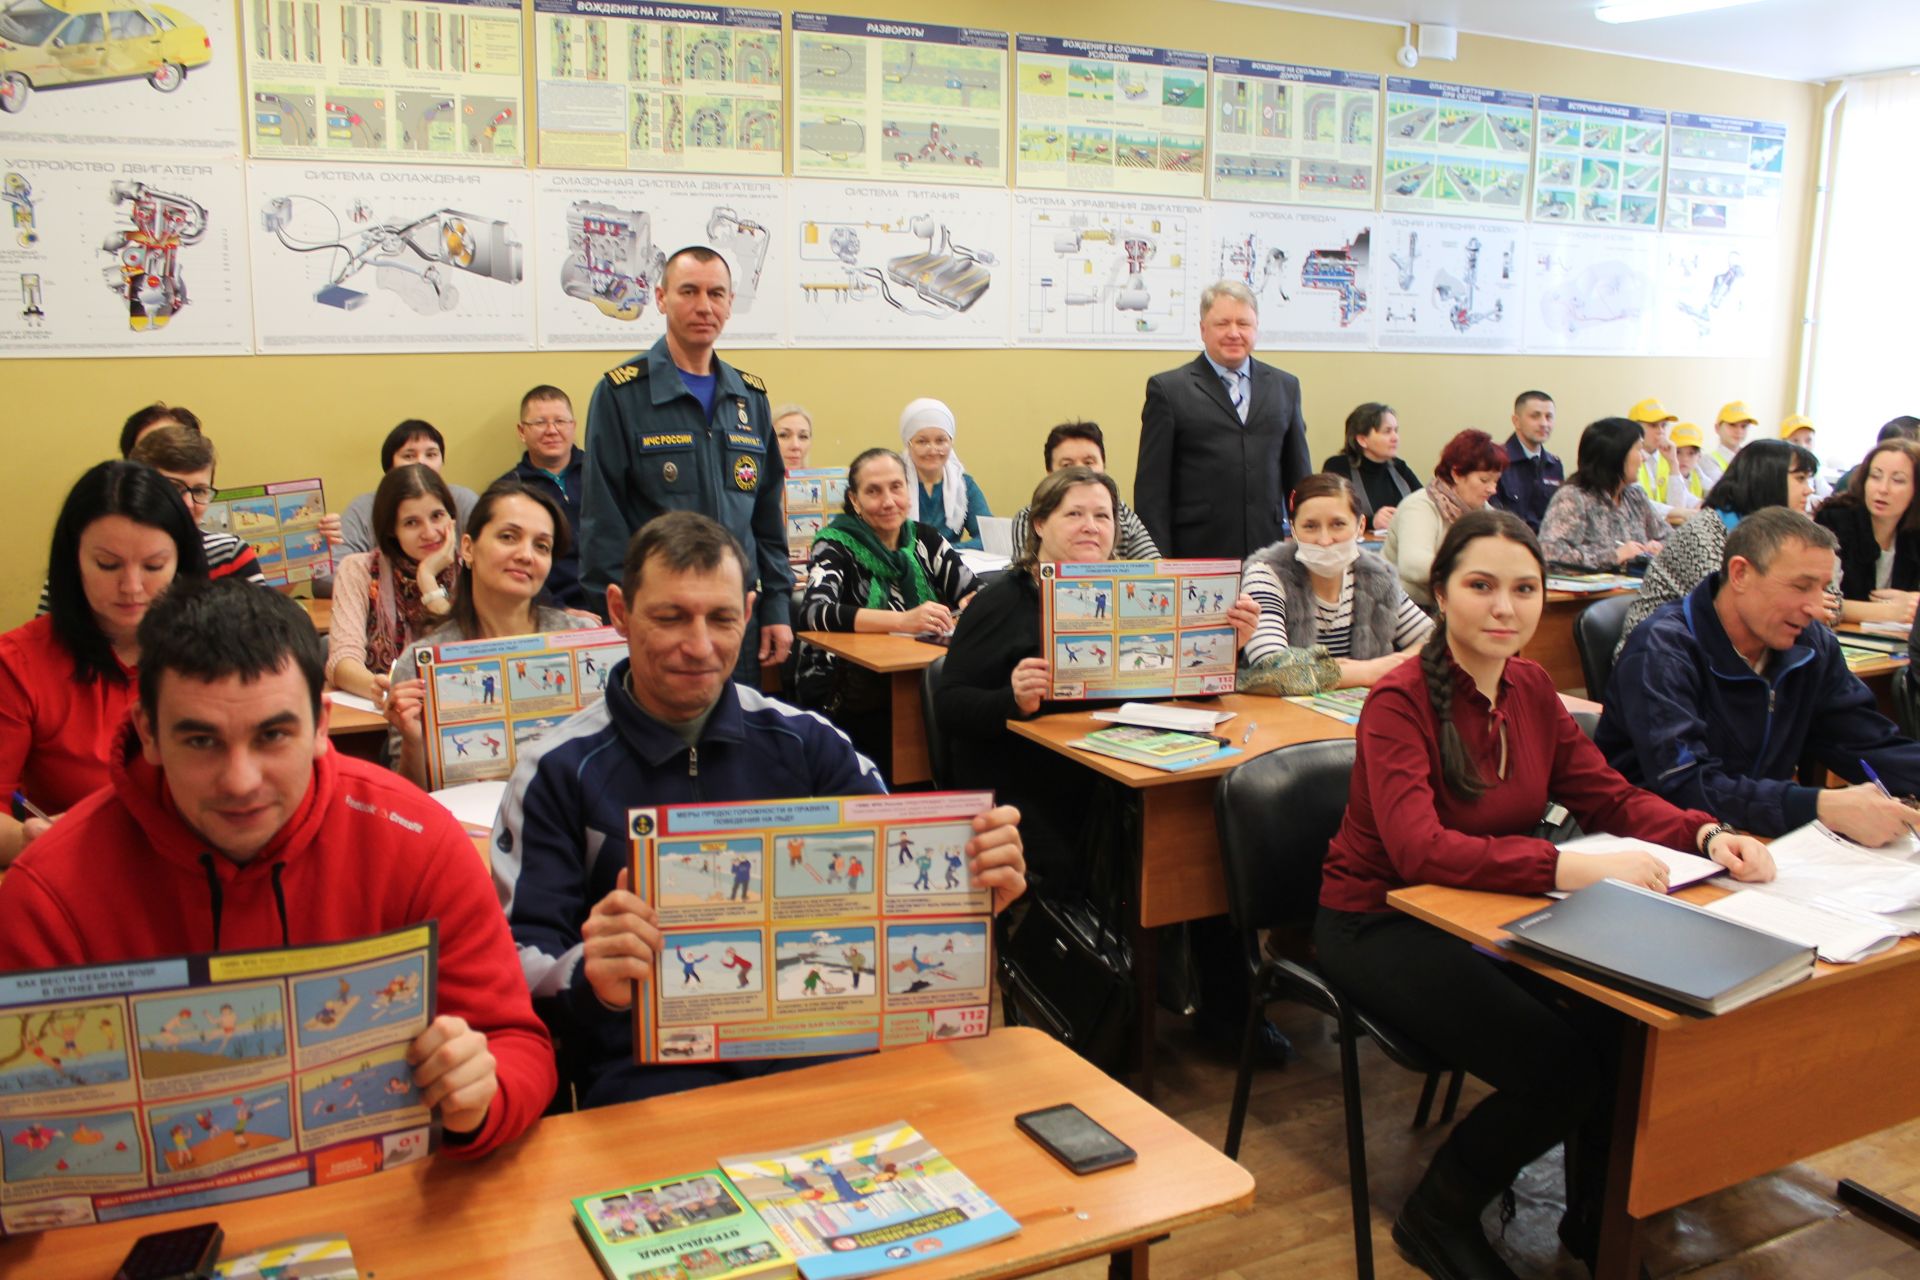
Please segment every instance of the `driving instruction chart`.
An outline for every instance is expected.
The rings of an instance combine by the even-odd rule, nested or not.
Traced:
[[[1376,145],[1381,105],[1380,75],[1218,56],[1213,59],[1212,195],[1218,199],[1374,208],[1376,183]]]
[[[1427,212],[1524,220],[1528,172],[1532,164],[1534,96],[1527,93],[1389,76],[1387,86],[1382,209],[1387,212]]]
[[[1007,32],[993,30],[798,12],[793,15],[794,175],[890,177],[908,182],[1003,186],[1006,178]]]
[[[1656,229],[1664,173],[1668,116],[1665,110],[1545,96],[1540,96],[1534,186],[1534,221],[1560,224]]]
[[[776,176],[782,172],[782,33],[779,13],[770,10],[599,0],[534,0],[539,164],[582,168],[668,170]]]
[[[1259,315],[1260,346],[1323,349],[1357,349],[1371,345],[1372,235],[1377,216],[1369,212],[1310,209],[1213,201],[1208,208],[1211,239],[1209,279],[1237,280],[1256,296]]]
[[[1187,696],[1232,692],[1238,644],[1228,614],[1240,593],[1240,562],[1231,560],[1146,560],[1047,564],[1040,565],[1043,655],[1049,664],[1050,697],[1056,700]]]
[[[1021,191],[1014,194],[1016,299],[1015,341],[1024,345],[1070,347],[1187,346],[1198,324],[1198,295],[1205,285],[1206,205],[1196,201]]]
[[[246,55],[250,151],[253,158],[334,158],[349,161],[524,166],[526,159],[521,53],[524,26],[518,0],[408,0],[404,3],[362,3],[355,0],[242,0]]]
[[[1018,69],[1016,182],[1019,186],[1195,198],[1205,196],[1208,62],[1206,54],[1116,42],[1022,34],[1016,40]]]
[[[1742,235],[1765,235],[1774,232],[1779,218],[1787,127],[1783,123],[1676,112],[1672,116],[1671,154],[1668,167],[1667,230],[1726,232]]]
[[[1497,222],[1403,216],[1382,219],[1381,233],[1373,246],[1378,313],[1375,318],[1377,348],[1441,352],[1512,352],[1521,350],[1524,228]]]

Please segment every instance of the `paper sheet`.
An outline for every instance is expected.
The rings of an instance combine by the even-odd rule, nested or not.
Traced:
[[[1815,947],[1821,960],[1831,963],[1851,963],[1884,950],[1895,943],[1901,932],[1890,926],[1878,926],[1863,918],[1844,916],[1777,895],[1763,892],[1742,892],[1729,895],[1705,907],[1709,912],[1802,945]]]

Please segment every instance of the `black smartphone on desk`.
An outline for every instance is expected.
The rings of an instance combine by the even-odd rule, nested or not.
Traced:
[[[206,1280],[211,1277],[223,1244],[223,1229],[215,1223],[205,1223],[176,1230],[146,1235],[137,1240],[114,1276],[114,1280]]]
[[[1018,1127],[1074,1173],[1081,1175],[1135,1161],[1137,1153],[1071,1103],[1018,1114],[1014,1119]]]

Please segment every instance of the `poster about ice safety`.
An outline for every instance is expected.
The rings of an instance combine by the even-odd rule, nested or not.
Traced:
[[[1384,217],[1372,247],[1375,266],[1376,345],[1379,349],[1443,352],[1518,352],[1523,336],[1525,226],[1460,218]]]
[[[1787,135],[1786,124],[1741,118],[1674,112],[1670,142],[1666,228],[1671,231],[1731,233],[1737,235],[1770,235],[1777,226],[1780,210]]]
[[[522,13],[517,0],[240,0],[245,32],[250,151],[254,158],[309,159],[328,156],[353,165],[380,162],[521,167],[527,163],[522,76]]]
[[[101,0],[97,3],[72,3],[67,0],[13,0],[0,7],[0,146],[58,147],[69,154],[80,151],[192,153],[239,158],[242,129],[233,108],[239,94],[236,30],[232,5],[221,0]]]
[[[1052,347],[1191,347],[1198,329],[1198,294],[1213,277],[1208,274],[1207,206],[1197,201],[1104,196],[1020,190],[1014,194],[1014,340],[1021,345]]]
[[[777,176],[782,173],[782,35],[780,14],[771,10],[612,0],[534,0],[539,164],[557,167],[701,172]]]
[[[248,165],[248,197],[258,350],[263,354],[528,350],[535,338],[527,245],[532,233],[531,179],[525,172],[262,163]]]
[[[1212,192],[1213,198],[1373,209],[1376,195],[1376,149],[1381,107],[1381,77],[1375,74],[1217,56],[1212,63]]]
[[[996,30],[797,12],[793,15],[794,175],[887,178],[907,182],[1001,187],[1006,181],[1006,134],[1007,32]]]
[[[1240,593],[1240,563],[1235,560],[1167,560],[1041,564],[1042,655],[1049,664],[1049,697],[1056,700],[1197,696],[1233,692],[1238,642],[1228,614]]]
[[[126,158],[108,153],[59,158],[0,152],[0,196],[9,214],[0,242],[0,357],[245,355],[252,350],[244,185],[238,160]]]
[[[1214,202],[1208,208],[1211,239],[1209,278],[1240,281],[1256,296],[1259,314],[1259,346],[1268,349],[1361,349],[1372,345],[1373,237],[1377,216],[1370,212]]]
[[[1665,110],[1547,96],[1540,96],[1533,205],[1535,222],[1656,230],[1665,164],[1668,116]]]
[[[1022,34],[1017,37],[1017,182],[1019,186],[1193,198],[1205,196],[1208,101],[1208,58],[1203,53],[1101,40]]]
[[[1526,93],[1391,76],[1387,82],[1384,170],[1381,179],[1384,212],[1431,213],[1525,220],[1527,185],[1533,154],[1534,96]]]
[[[1008,198],[1002,190],[794,181],[789,184],[790,209],[787,233],[791,247],[788,318],[796,346],[999,346],[1008,340]]]
[[[665,329],[656,299],[667,258],[680,247],[703,243],[723,255],[732,276],[732,301],[724,342],[728,348],[781,345],[785,337],[786,280],[793,239],[787,232],[785,183],[772,179],[542,170],[534,173],[537,245],[533,258],[540,342],[546,348],[591,348],[631,352],[647,349]]]

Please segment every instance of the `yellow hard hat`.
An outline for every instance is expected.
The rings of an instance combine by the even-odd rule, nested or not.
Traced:
[[[1757,417],[1743,401],[1732,401],[1721,407],[1715,422],[1724,424],[1757,423]]]
[[[1675,421],[1678,416],[1669,411],[1655,398],[1649,398],[1636,403],[1627,415],[1630,420],[1646,425]]]
[[[1816,431],[1814,424],[1805,416],[1798,414],[1788,416],[1782,423],[1779,434],[1780,439],[1790,439],[1795,432],[1802,429]]]
[[[1677,448],[1686,447],[1701,448],[1703,444],[1703,436],[1699,427],[1692,423],[1679,423],[1670,429],[1669,438],[1671,444]]]

